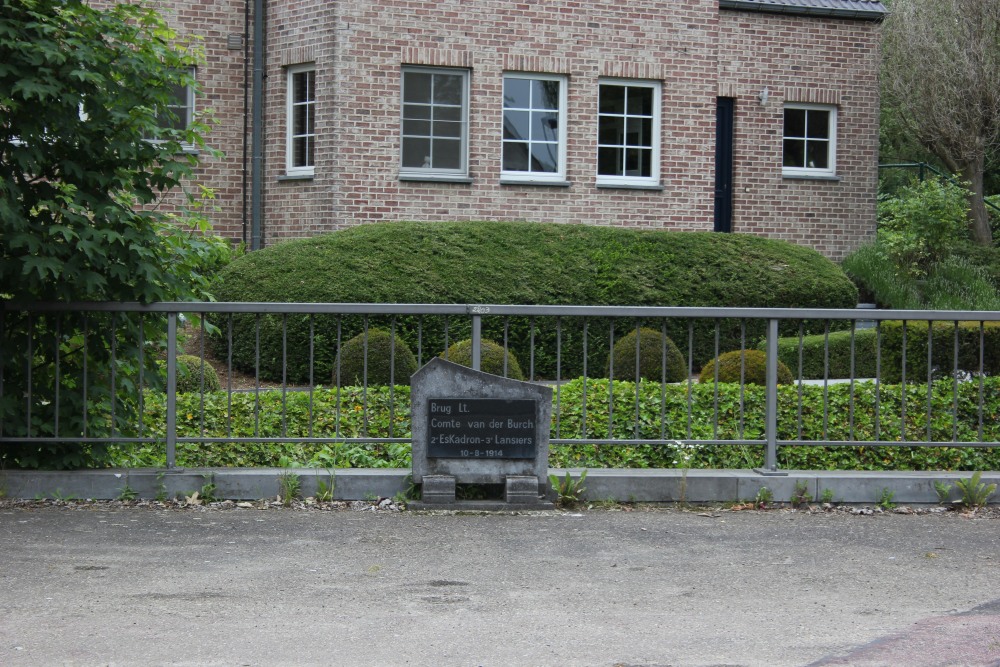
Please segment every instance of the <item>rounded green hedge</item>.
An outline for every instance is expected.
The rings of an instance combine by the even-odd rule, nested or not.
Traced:
[[[286,242],[240,257],[220,272],[213,291],[219,301],[270,302],[692,306],[844,308],[856,306],[857,290],[839,267],[812,249],[750,235],[645,230],[564,224],[499,222],[378,222],[310,238]],[[522,360],[531,358],[536,377],[580,377],[586,360],[588,374],[606,373],[610,321],[592,320],[588,325],[585,359],[582,320],[538,318],[483,318],[483,336],[506,341]],[[398,333],[415,349],[432,349],[471,335],[467,318],[453,318],[449,322],[429,316],[422,319],[397,317]],[[328,373],[335,356],[338,327],[345,338],[363,329],[360,318],[312,317],[316,336],[314,358],[316,378]],[[288,358],[290,382],[309,379],[309,316],[287,316],[287,342]],[[261,316],[261,376],[280,378],[282,357],[282,316]],[[251,370],[255,362],[255,315],[234,316],[234,365]],[[714,322],[696,323],[693,363],[700,366],[714,356]],[[740,347],[740,320],[721,320],[721,349]],[[684,349],[688,349],[688,321],[676,319],[667,322],[667,334]],[[748,341],[763,334],[763,323],[748,322]],[[372,317],[371,324],[388,328],[393,322]],[[534,355],[529,345],[534,333]],[[557,336],[561,354],[557,363]]]
[[[721,355],[703,368],[699,377],[699,383],[711,383],[715,381],[716,373],[716,365],[718,365],[718,382],[723,383],[741,383],[741,378],[744,384],[766,385],[766,354],[758,350],[735,350]],[[780,359],[777,366],[777,384],[791,384],[794,380],[790,370]]]
[[[176,359],[176,393],[201,392],[203,383],[204,392],[218,391],[221,387],[217,373],[213,367],[198,356],[190,355],[178,355]]]
[[[524,375],[521,367],[515,355],[508,350],[506,354],[502,345],[487,339],[482,339],[480,347],[480,371],[517,380],[524,380]],[[472,342],[470,338],[453,344],[438,356],[448,361],[468,367],[472,367]]]
[[[391,332],[376,328],[372,328],[344,342],[340,349],[333,370],[333,383],[342,386],[353,385],[362,386],[367,379],[367,385],[410,385],[410,376],[417,371],[417,361],[408,345],[398,336],[393,336]]]
[[[641,379],[670,382],[682,382],[688,377],[686,360],[674,342],[660,331],[644,327],[639,329],[638,344],[639,375]],[[615,342],[612,369],[614,378],[620,380],[636,380],[636,331],[634,330]]]

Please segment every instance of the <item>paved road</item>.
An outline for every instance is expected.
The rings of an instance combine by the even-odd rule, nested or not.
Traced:
[[[765,512],[599,511],[518,515],[453,515],[351,511],[115,509],[95,505],[84,509],[0,507],[0,665],[632,665],[1000,665],[1000,519],[945,516],[810,514],[776,510]]]

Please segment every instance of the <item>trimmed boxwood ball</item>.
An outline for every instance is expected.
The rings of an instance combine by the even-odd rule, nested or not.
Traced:
[[[723,383],[739,383],[741,379],[741,355],[745,361],[742,362],[743,370],[744,384],[766,385],[766,354],[758,350],[737,350],[722,354],[703,368],[699,377],[699,383],[711,383],[715,381],[715,367],[718,363],[718,382]],[[794,379],[788,367],[779,360],[777,378],[778,384],[791,384]]]
[[[751,235],[633,229],[579,224],[463,221],[459,222],[381,222],[353,226],[329,234],[284,242],[240,257],[220,271],[212,290],[218,301],[319,303],[581,305],[729,307],[854,308],[858,291],[838,266],[812,249]],[[314,377],[331,377],[340,326],[344,339],[362,330],[362,316],[233,315],[233,363],[239,370],[254,372],[259,322],[261,378],[280,380],[285,348],[289,382],[308,382],[310,375],[310,325],[314,330]],[[531,340],[534,335],[534,370],[537,377],[568,379],[583,374],[583,320],[569,317],[556,318],[529,317],[483,317],[483,336],[499,341],[503,335],[521,360],[531,358]],[[428,316],[399,316],[395,320],[397,334],[415,350],[431,350],[472,334],[467,318]],[[749,319],[743,332],[738,318],[720,319],[719,348],[715,347],[714,320],[695,320],[693,334],[694,364],[699,368],[716,355],[716,349],[733,349],[764,336],[764,322]],[[586,342],[588,372],[594,376],[607,373],[610,320],[590,319]],[[687,349],[688,321],[681,317],[667,320],[667,335]],[[390,329],[392,318],[368,316],[370,326]],[[221,331],[228,331],[227,315],[213,318]],[[797,333],[797,322],[782,330],[785,336]],[[659,329],[659,320],[641,323]],[[556,360],[557,340],[562,357]]]
[[[202,367],[204,370],[204,391],[218,391],[221,387],[218,376],[214,368],[205,361],[204,365],[200,357],[192,355],[178,355],[176,359],[177,368],[176,379],[176,389],[177,393],[201,392],[202,388]]]
[[[481,339],[481,348],[480,371],[517,380],[524,380],[523,372],[515,356],[508,349],[506,374],[504,368],[504,360],[505,352],[503,346],[493,341],[486,339]],[[472,342],[470,338],[455,343],[448,347],[447,351],[440,354],[439,357],[448,361],[468,367],[472,367]]]
[[[674,342],[660,331],[644,327],[639,329],[639,375],[641,379],[671,382],[681,382],[687,379],[687,365],[684,357]],[[613,358],[613,377],[618,380],[635,380],[636,360],[636,331],[632,329],[630,333],[615,342]],[[664,344],[666,348],[666,371],[665,376],[663,367],[664,355]]]
[[[376,328],[372,328],[344,342],[341,347],[333,371],[333,382],[342,386],[363,385],[365,378],[365,346],[367,340],[367,385],[410,385],[410,376],[417,371],[417,361],[409,346],[398,334],[394,338],[390,332]],[[340,373],[338,378],[337,373],[338,367]],[[393,357],[393,344],[395,348]]]

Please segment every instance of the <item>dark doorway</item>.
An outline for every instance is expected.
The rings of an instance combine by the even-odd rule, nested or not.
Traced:
[[[727,97],[718,97],[717,101],[716,118],[715,183],[714,208],[714,230],[718,232],[732,232],[733,203],[732,191],[733,185],[733,144],[735,99]]]

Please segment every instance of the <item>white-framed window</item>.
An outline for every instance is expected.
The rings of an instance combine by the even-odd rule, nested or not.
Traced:
[[[407,67],[402,68],[401,99],[401,174],[423,176],[465,176],[468,171],[468,96],[469,74],[468,70],[434,67]]]
[[[287,67],[286,160],[286,174],[297,176],[310,176],[314,174],[316,130],[315,126],[316,94],[315,67],[312,63]]]
[[[157,125],[162,128],[184,131],[191,125],[194,119],[195,102],[194,85],[175,84],[171,86],[170,99],[165,111],[161,111],[157,116]],[[189,73],[193,79],[195,73],[193,69]]]
[[[659,185],[661,96],[661,86],[660,82],[616,79],[599,80],[597,180],[598,185],[646,186]]]
[[[556,75],[525,73],[506,73],[503,78],[502,179],[533,182],[566,181],[566,110],[567,86],[565,77]]]
[[[784,107],[782,175],[788,177],[817,177],[836,176],[836,141],[837,109],[833,106],[826,105],[786,103]]]

